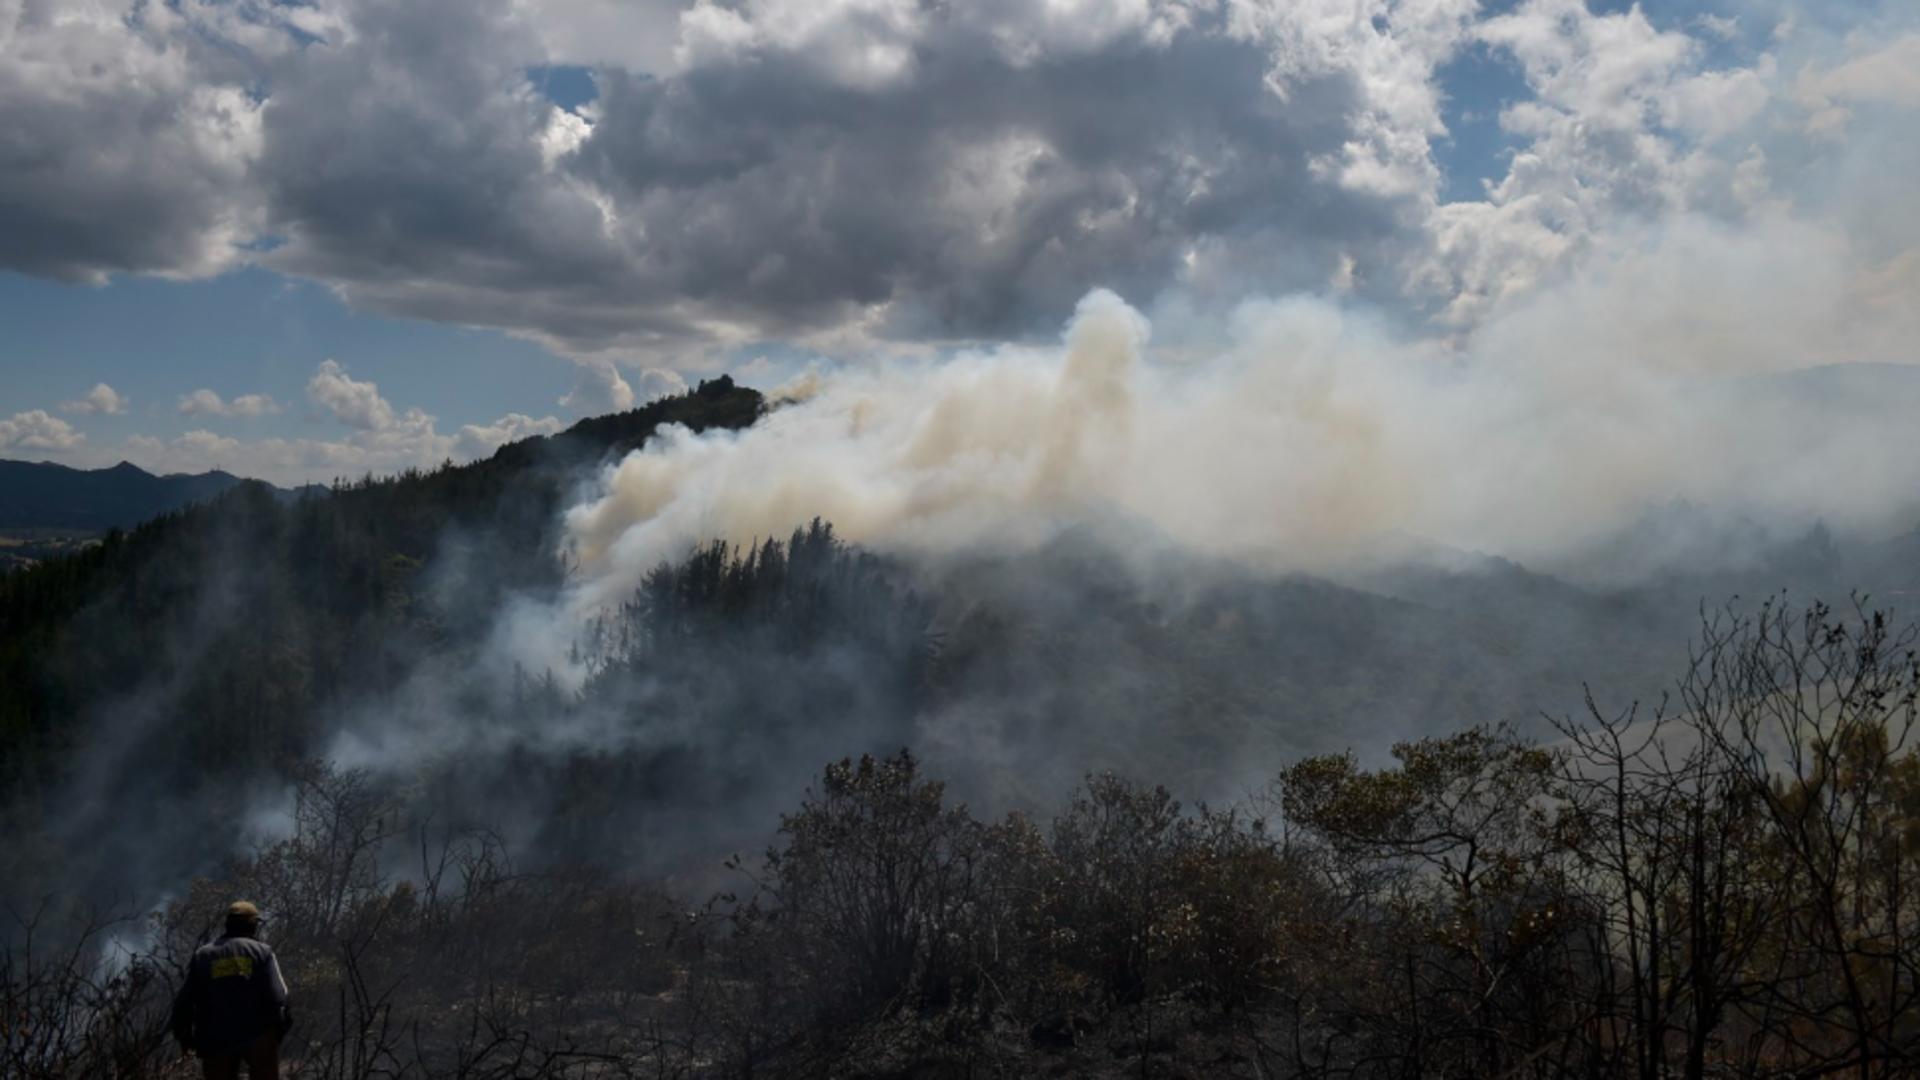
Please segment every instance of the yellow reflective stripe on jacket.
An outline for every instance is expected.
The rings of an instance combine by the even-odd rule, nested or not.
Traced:
[[[232,956],[213,959],[211,970],[211,978],[216,979],[227,977],[251,977],[253,970],[253,959],[247,956]]]

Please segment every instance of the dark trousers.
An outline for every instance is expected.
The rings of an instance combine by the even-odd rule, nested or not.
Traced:
[[[214,1055],[201,1058],[204,1080],[237,1080],[243,1062],[251,1080],[279,1080],[278,1058],[280,1041],[276,1032],[268,1032],[261,1035],[237,1054]]]

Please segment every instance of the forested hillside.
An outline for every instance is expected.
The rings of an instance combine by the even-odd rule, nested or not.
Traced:
[[[43,842],[45,859],[68,862],[58,848],[70,834],[90,837],[88,860],[122,888],[160,846],[152,835],[116,827],[136,805],[185,836],[232,810],[258,780],[288,774],[323,747],[322,712],[345,700],[389,691],[429,654],[456,657],[486,636],[501,597],[517,589],[552,587],[565,571],[552,545],[554,517],[582,467],[640,444],[662,424],[741,427],[760,415],[761,396],[724,378],[631,412],[584,421],[562,435],[518,442],[475,464],[344,483],[288,502],[264,484],[241,484],[218,498],[119,532],[80,554],[0,576],[0,789],[6,792],[9,880],[17,889],[39,878],[22,872]]]

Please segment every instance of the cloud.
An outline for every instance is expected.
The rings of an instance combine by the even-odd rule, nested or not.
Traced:
[[[1393,199],[1324,182],[1308,166],[1353,140],[1346,118],[1366,104],[1352,71],[1301,67],[1279,76],[1269,38],[1176,4],[1086,4],[1078,18],[1051,18],[1026,5],[819,5],[768,2],[729,8],[701,4],[682,21],[679,71],[663,80],[604,73],[591,135],[568,161],[569,171],[611,202],[610,236],[647,240],[630,295],[671,299],[657,321],[664,333],[727,342],[774,336],[804,340],[1020,337],[1047,324],[1095,282],[1147,296],[1185,277],[1198,289],[1256,272],[1276,283],[1324,281],[1342,248],[1366,247],[1392,231]]]
[[[203,388],[181,396],[178,401],[177,408],[182,415],[225,415],[228,409],[227,403],[214,391]]]
[[[487,425],[462,425],[454,442],[455,453],[461,459],[474,459],[488,455],[503,445],[536,435],[550,435],[558,433],[564,427],[559,420],[551,416],[537,419],[518,413],[511,413]]]
[[[684,393],[688,387],[685,377],[670,368],[641,367],[631,383],[613,362],[607,361],[587,361],[580,365],[577,380],[573,388],[558,401],[559,405],[577,415],[595,415],[623,411],[659,398]]]
[[[579,415],[593,415],[627,410],[633,407],[636,398],[633,389],[620,373],[614,364],[608,361],[589,361],[580,366],[575,386],[559,400],[558,405]]]
[[[106,382],[97,383],[88,393],[79,399],[63,402],[60,407],[65,412],[80,415],[102,414],[117,415],[125,412],[128,405],[128,399],[115,391]]]
[[[1920,32],[1898,37],[1882,46],[1853,56],[1828,69],[1813,64],[1801,73],[1795,88],[1800,102],[1808,112],[1807,127],[1816,134],[1834,135],[1844,130],[1852,115],[1852,106],[1882,104],[1908,108],[1920,107]]]
[[[1437,335],[1460,334],[1599,250],[1606,235],[1676,211],[1736,220],[1757,202],[1798,196],[1836,168],[1818,143],[1859,120],[1915,107],[1912,18],[1895,12],[1854,38],[1745,34],[1730,22],[1548,0],[1484,7],[1469,0],[1082,0],[1069,4],[786,0],[614,3],[609,0],[329,0],[305,7],[219,3],[61,5],[0,1],[0,120],[13,135],[0,154],[0,224],[12,240],[0,263],[29,273],[89,281],[120,270],[192,277],[246,261],[327,283],[359,310],[507,330],[584,361],[699,372],[768,343],[843,356],[1042,336],[1091,287],[1111,287],[1155,312],[1217,322],[1245,298],[1337,287]],[[1518,69],[1528,90],[1499,114],[1512,159],[1480,200],[1445,202],[1432,146],[1453,123],[1439,73],[1468,45]],[[567,63],[593,65],[594,100],[573,110],[556,107],[528,72]],[[565,406],[578,412],[621,407],[620,383],[591,368]]]
[[[1433,204],[1424,222],[1431,241],[1428,257],[1409,279],[1428,295],[1439,325],[1465,329],[1490,319],[1498,310],[1573,272],[1620,237],[1644,235],[1651,223],[1700,215],[1740,229],[1782,209],[1835,225],[1837,192],[1858,185],[1857,177],[1902,169],[1889,139],[1838,154],[1799,133],[1824,99],[1810,90],[1829,73],[1876,65],[1874,46],[1860,39],[1792,43],[1780,36],[1759,50],[1708,41],[1730,27],[1695,19],[1688,27],[1656,22],[1643,7],[1596,13],[1578,0],[1528,0],[1471,26],[1471,36],[1517,66],[1530,93],[1502,110],[1499,125],[1515,145],[1505,174],[1491,178],[1484,199]],[[1740,58],[1716,67],[1709,59],[1732,54]]]
[[[303,461],[310,463],[317,461],[352,461],[370,471],[437,465],[452,456],[457,448],[455,439],[438,433],[434,416],[415,406],[397,411],[379,392],[376,383],[353,379],[337,361],[329,358],[321,363],[305,388],[309,401],[329,413],[335,421],[355,430],[342,444],[299,444]]]
[[[10,418],[0,420],[0,448],[62,451],[74,449],[84,442],[85,436],[66,422],[40,409],[14,413]]]
[[[377,385],[369,381],[356,381],[346,374],[344,369],[336,360],[328,359],[321,363],[307,385],[308,399],[326,409],[338,421],[366,432],[386,432],[394,429],[400,421],[392,407],[378,392]],[[419,410],[411,410],[409,419],[417,416]]]
[[[687,391],[688,385],[686,379],[672,369],[656,368],[645,368],[639,374],[636,396],[639,401],[651,401],[659,398],[678,395]]]
[[[1324,281],[1344,251],[1365,249],[1391,234],[1394,198],[1325,182],[1308,165],[1373,137],[1347,125],[1375,99],[1358,72],[1337,62],[1292,63],[1280,51],[1337,53],[1308,16],[1272,15],[1258,28],[1186,2],[1095,2],[1042,10],[1024,4],[914,5],[767,0],[733,7],[699,4],[678,18],[672,63],[647,76],[627,66],[596,70],[599,98],[577,115],[555,108],[526,78],[528,64],[591,55],[582,35],[607,17],[606,4],[520,5],[498,0],[341,1],[313,27],[290,25],[292,8],[241,15],[199,3],[90,20],[21,18],[6,55],[45,58],[8,96],[12,127],[61,171],[6,203],[28,208],[38,229],[63,221],[99,235],[49,237],[13,264],[30,272],[93,279],[115,270],[206,274],[244,257],[335,285],[357,308],[509,329],[574,353],[702,362],[702,350],[769,336],[843,341],[1020,334],[1044,325],[1095,281],[1146,294],[1175,282],[1203,255],[1215,282],[1240,269],[1300,283]],[[149,139],[169,169],[114,174],[94,159],[141,161]],[[64,104],[80,84],[100,97],[78,116]],[[167,118],[151,131],[126,126],[144,114]],[[650,5],[655,26],[674,14]]]
[[[224,437],[203,429],[195,429],[187,432],[177,438],[173,443],[180,451],[198,460],[218,462],[227,465],[233,464],[242,454],[243,448],[239,441],[229,437]]]
[[[261,104],[250,90],[256,74],[244,47],[227,49],[227,42],[266,28],[251,21],[265,5],[233,5],[218,15],[206,4],[159,5],[120,0],[78,4],[7,0],[0,2],[0,131],[0,222],[0,267],[64,280],[96,282],[123,270],[192,278],[216,273],[238,259],[261,225],[259,192],[250,172],[261,141]]]
[[[549,62],[557,64],[620,67],[647,72],[664,72],[672,69],[681,13],[692,5],[691,0],[518,0],[515,11],[532,25]]]
[[[280,413],[283,407],[267,394],[244,394],[225,401],[214,391],[202,388],[178,398],[177,409],[181,415],[200,415],[241,418],[251,418]]]
[[[1711,13],[1703,13],[1695,18],[1694,24],[1707,34],[1725,41],[1735,41],[1740,33],[1739,20],[1734,16],[1723,16]]]
[[[458,463],[487,456],[507,442],[560,432],[565,426],[557,417],[509,413],[489,422],[464,424],[451,434],[440,431],[436,417],[417,407],[397,408],[380,391],[376,382],[354,378],[343,364],[331,358],[318,363],[306,387],[308,402],[325,418],[348,430],[341,438],[273,437],[237,439],[198,428],[170,439],[143,434],[130,437],[124,444],[125,456],[155,470],[196,473],[217,467],[286,486],[367,474],[386,475],[412,468],[429,469],[450,460]],[[178,412],[184,416],[254,417],[283,412],[284,406],[265,395],[252,394],[223,399],[212,390],[202,389],[178,398]]]

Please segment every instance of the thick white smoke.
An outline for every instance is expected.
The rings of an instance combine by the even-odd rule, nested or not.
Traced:
[[[1684,219],[1598,255],[1584,272],[1513,307],[1460,343],[1397,337],[1368,315],[1326,298],[1302,297],[1243,307],[1205,358],[1155,354],[1147,319],[1108,291],[1081,302],[1058,348],[1008,347],[965,353],[943,363],[836,370],[748,431],[695,434],[677,428],[611,467],[566,519],[568,544],[580,567],[575,614],[624,598],[645,571],[708,537],[753,541],[822,515],[850,539],[885,550],[926,553],[1031,546],[1074,524],[1126,530],[1127,543],[1156,542],[1277,571],[1337,572],[1418,550],[1471,549],[1577,572],[1577,553],[1675,499],[1791,529],[1816,521],[1866,536],[1912,528],[1920,479],[1920,441],[1910,424],[1920,369],[1846,361],[1899,358],[1911,310],[1873,310],[1843,244],[1830,233],[1780,217],[1735,232]]]

